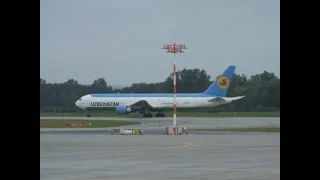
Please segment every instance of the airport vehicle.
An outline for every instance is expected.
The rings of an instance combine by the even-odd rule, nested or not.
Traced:
[[[108,110],[112,109],[116,111],[117,114],[140,113],[145,117],[152,117],[154,113],[156,117],[165,117],[164,110],[173,108],[173,93],[124,93],[126,94],[118,93],[100,93],[98,94],[90,94],[83,96],[78,100],[75,103],[76,106],[86,111],[86,116],[90,118],[90,111],[98,109]],[[213,107],[229,103],[236,100],[243,98],[245,96],[231,97],[225,97],[230,86],[230,84],[236,68],[235,66],[229,66],[221,75],[217,77],[207,90],[202,93],[176,93],[176,101],[177,109],[186,108],[192,109],[193,108],[209,107]]]

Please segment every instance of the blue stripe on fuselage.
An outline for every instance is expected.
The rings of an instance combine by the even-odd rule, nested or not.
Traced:
[[[147,94],[139,93],[126,94],[116,93],[103,93],[99,94],[90,94],[92,98],[93,97],[173,97],[173,94],[171,93],[145,93]],[[199,93],[178,93],[177,92],[176,97],[214,97],[211,95],[203,94]]]

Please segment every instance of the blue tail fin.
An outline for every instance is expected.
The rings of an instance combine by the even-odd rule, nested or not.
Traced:
[[[204,93],[205,94],[209,95],[213,95],[222,97],[226,96],[228,90],[230,86],[230,84],[236,68],[236,66],[229,66],[223,73],[216,78],[216,79],[211,85]]]

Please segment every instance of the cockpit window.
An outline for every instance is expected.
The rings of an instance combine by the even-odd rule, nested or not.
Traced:
[[[78,100],[81,101],[83,99],[81,98]]]

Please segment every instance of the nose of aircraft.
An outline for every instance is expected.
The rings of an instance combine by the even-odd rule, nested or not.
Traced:
[[[76,106],[79,107],[79,101],[78,99],[75,103]]]

